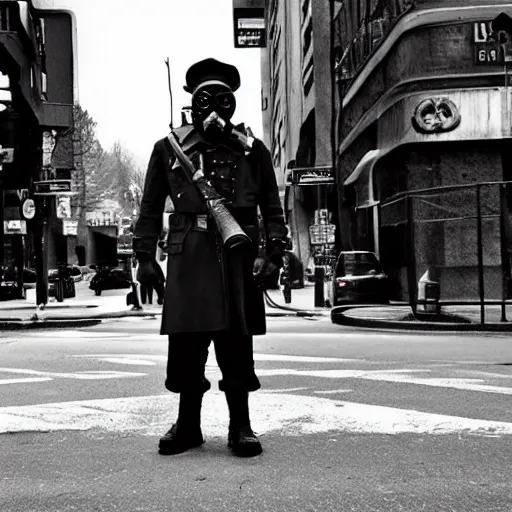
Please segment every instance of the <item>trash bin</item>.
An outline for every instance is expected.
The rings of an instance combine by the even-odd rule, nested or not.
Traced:
[[[418,307],[425,312],[439,314],[440,310],[439,299],[440,301],[440,283],[430,279],[430,272],[427,270],[421,277],[418,283]]]

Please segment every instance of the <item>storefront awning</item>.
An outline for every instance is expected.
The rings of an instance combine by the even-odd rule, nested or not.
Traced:
[[[344,186],[352,186],[356,189],[357,207],[360,208],[370,207],[376,205],[377,203],[374,196],[373,177],[373,169],[378,160],[383,156],[383,152],[380,150],[371,150],[364,155],[354,170],[344,182]]]

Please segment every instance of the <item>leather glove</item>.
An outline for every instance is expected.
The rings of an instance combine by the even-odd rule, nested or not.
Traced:
[[[283,265],[284,247],[279,241],[272,240],[272,248],[265,258],[259,270],[258,269],[254,275],[255,284],[259,289],[266,290],[271,289],[275,287],[275,283],[278,281],[279,271]]]
[[[160,286],[161,282],[161,272],[158,272],[157,266],[158,264],[155,258],[139,260],[138,267],[137,275],[137,279],[139,283],[145,286],[150,286],[154,288]]]

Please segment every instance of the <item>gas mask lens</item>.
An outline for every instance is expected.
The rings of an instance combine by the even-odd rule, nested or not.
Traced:
[[[212,98],[211,94],[206,91],[201,91],[195,96],[194,101],[196,106],[201,110],[206,110],[210,108],[212,104]]]
[[[216,99],[216,103],[222,108],[226,109],[230,109],[234,107],[235,105],[235,100],[234,95],[230,92],[221,92],[223,93],[218,93],[215,98]]]
[[[194,102],[196,106],[199,110],[205,111],[209,109],[214,108],[217,106],[223,109],[231,109],[235,107],[235,100],[234,95],[230,92],[221,92],[213,95],[207,91],[201,91],[194,97]]]

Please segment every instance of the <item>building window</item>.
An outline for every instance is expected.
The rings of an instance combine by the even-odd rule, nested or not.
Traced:
[[[303,80],[304,80],[310,71],[311,70],[312,70],[314,63],[314,59],[315,58],[311,57],[303,72]]]
[[[304,92],[306,96],[308,95],[313,85],[314,81],[314,74],[312,71],[309,76],[304,85]]]
[[[272,50],[272,54],[271,67],[275,67],[277,62],[278,56],[279,45],[281,33],[281,31],[280,26],[277,32],[276,38],[272,40],[272,44],[273,46]]]
[[[276,97],[276,93],[278,89],[280,78],[280,63],[278,67],[275,71],[272,81],[271,95],[274,99]]]
[[[11,18],[11,6],[9,5],[1,5],[0,8],[0,30],[3,31],[11,31],[12,29]]]
[[[45,101],[47,101],[48,97],[47,96],[47,74],[43,72],[42,74],[41,72],[41,99]]]
[[[303,39],[303,56],[305,57],[307,54],[311,45],[312,41],[312,36],[313,30],[312,21],[311,18],[306,28]]]

